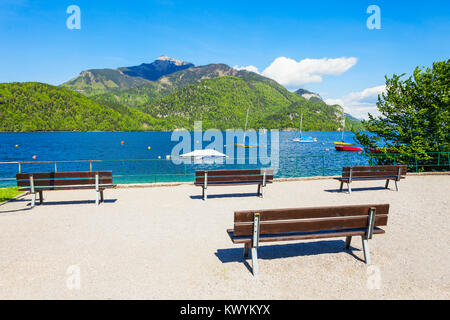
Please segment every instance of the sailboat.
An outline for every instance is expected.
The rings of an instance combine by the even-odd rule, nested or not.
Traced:
[[[336,142],[336,141],[334,142],[335,146],[349,145],[353,145],[353,143],[344,142],[344,137],[345,121],[345,117],[344,120],[342,131],[341,140],[340,142]]]
[[[241,147],[250,148],[254,147],[258,148],[259,147],[258,143],[246,143],[245,139],[246,135],[245,134],[247,127],[249,111],[250,107],[247,110],[246,120],[245,125],[244,134],[242,144],[235,144],[236,147]]]
[[[301,118],[299,126],[300,137],[298,138],[294,138],[293,140],[294,142],[309,143],[317,142],[317,139],[309,136],[302,136],[302,120],[303,116],[301,114]]]
[[[355,152],[359,152],[361,153],[363,151],[362,148],[354,146],[353,147],[353,143],[344,142],[344,136],[345,122],[345,118],[344,121],[342,130],[341,141],[339,142],[334,141],[336,151]]]

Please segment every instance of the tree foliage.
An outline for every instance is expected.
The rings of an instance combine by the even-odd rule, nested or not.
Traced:
[[[121,105],[92,100],[78,93],[62,88],[40,83],[5,83],[0,85],[0,131],[7,132],[42,131],[124,131],[147,130],[162,130],[163,126],[160,121],[138,110],[125,107]]]
[[[409,78],[404,79],[404,75],[394,75],[390,78],[386,77],[386,92],[379,96],[377,106],[381,116],[377,117],[370,115],[368,120],[362,123],[369,132],[355,132],[357,141],[363,145],[366,151],[386,152],[390,155],[378,162],[388,163],[392,162],[396,153],[448,152],[450,139],[449,130],[450,104],[449,98],[450,82],[450,60],[433,63],[432,68],[421,68],[417,67]],[[427,155],[420,155],[419,159],[431,164],[435,159],[436,155],[431,154]],[[404,161],[412,161],[408,157],[403,156]],[[396,156],[397,161],[400,156]]]

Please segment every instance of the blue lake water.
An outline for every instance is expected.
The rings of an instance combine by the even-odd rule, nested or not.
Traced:
[[[166,156],[171,154],[173,147],[180,142],[171,140],[172,132],[89,132],[85,133],[65,132],[50,133],[0,133],[0,162],[21,162],[20,167],[21,172],[80,171],[89,171],[91,164],[87,162],[65,162],[54,164],[40,161],[100,160],[92,163],[92,170],[112,170],[115,183],[135,183],[181,181],[193,181],[195,169],[247,168],[272,167],[272,163],[267,163],[267,159],[259,158],[257,163],[251,163],[258,155],[260,148],[239,148],[244,154],[240,161],[236,160],[238,148],[224,138],[226,133],[222,133],[224,147],[223,152],[228,154],[233,149],[234,155],[232,164],[175,164],[170,160],[166,160]],[[336,175],[341,172],[342,166],[353,165],[368,165],[368,157],[356,152],[336,152],[333,141],[341,141],[341,132],[304,132],[305,135],[317,138],[318,143],[300,143],[291,141],[298,136],[298,132],[279,132],[279,153],[276,177],[288,177]],[[9,186],[15,184],[14,178],[19,169],[18,163],[2,163],[0,167],[0,186]],[[190,148],[204,148],[211,143],[192,139]],[[353,134],[345,131],[345,140],[353,143]],[[271,145],[270,132],[268,132],[268,148],[270,156]]]

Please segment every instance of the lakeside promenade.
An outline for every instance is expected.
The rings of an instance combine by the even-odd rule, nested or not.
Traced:
[[[384,190],[384,181],[358,182],[352,183],[352,195],[338,192],[339,182],[333,179],[278,181],[267,187],[264,198],[255,197],[256,186],[216,187],[209,189],[208,201],[201,201],[201,189],[190,184],[144,188],[118,188],[105,191],[105,204],[94,206],[95,192],[90,190],[44,192],[45,203],[29,210],[30,195],[0,205],[0,299],[450,299],[450,230],[449,215],[450,175],[439,175],[411,175],[399,183],[400,191]],[[259,250],[259,278],[255,279],[250,271],[251,260],[243,261],[243,248],[231,242],[225,230],[233,227],[233,214],[235,210],[348,205],[353,204],[377,204],[390,203],[389,221],[384,235],[375,235],[370,242],[372,262],[370,268],[364,263],[361,243],[358,238],[353,239],[351,252],[344,250],[344,238],[262,244]],[[75,269],[79,272],[79,289],[67,287]]]

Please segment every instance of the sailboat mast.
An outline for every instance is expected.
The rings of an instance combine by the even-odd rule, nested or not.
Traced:
[[[247,126],[248,120],[249,111],[250,107],[248,107],[247,112],[245,126],[243,139],[243,143],[241,144],[245,145],[245,135]]]
[[[300,138],[302,135],[302,119],[303,117],[301,113],[300,129]]]

